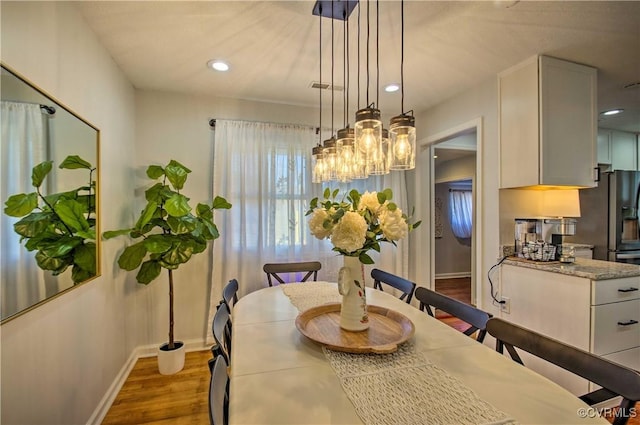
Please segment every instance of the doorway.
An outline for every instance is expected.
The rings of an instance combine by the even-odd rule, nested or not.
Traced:
[[[481,253],[477,248],[482,236],[482,228],[477,224],[482,222],[482,211],[481,200],[482,176],[480,172],[482,145],[482,118],[477,118],[429,137],[421,142],[421,164],[423,168],[419,174],[420,181],[426,184],[417,194],[417,199],[430,217],[429,230],[418,241],[419,246],[423,246],[430,261],[417,264],[417,274],[428,276],[428,287],[432,289],[457,298],[467,297],[461,300],[482,308],[481,289]],[[449,189],[471,190],[471,236],[467,238],[459,238],[449,235],[453,240],[445,241],[445,224],[449,219],[448,215]],[[440,257],[447,254],[447,244],[452,242],[460,248],[458,260],[448,265]],[[448,278],[465,280],[465,295],[455,294],[456,287],[443,289],[443,285]]]
[[[473,253],[472,248],[474,244],[473,235],[474,209],[474,183],[476,172],[476,133],[475,128],[433,144],[431,148],[434,178],[432,182],[435,210],[435,224],[433,233],[434,259],[434,290],[469,304],[475,304],[472,294],[473,281],[472,276]]]

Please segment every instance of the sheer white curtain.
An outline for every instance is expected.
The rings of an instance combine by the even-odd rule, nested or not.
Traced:
[[[345,183],[315,184],[311,183],[311,149],[316,143],[315,129],[307,126],[254,122],[217,120],[215,131],[213,193],[224,197],[234,205],[231,210],[216,214],[215,219],[222,236],[214,242],[210,311],[209,324],[221,295],[221,288],[232,278],[239,279],[239,297],[268,285],[262,266],[268,262],[307,261],[321,261],[322,267],[317,279],[336,281],[338,268],[342,266],[342,258],[333,251],[330,241],[317,239],[309,232],[306,214],[310,200],[317,195],[321,197],[324,187],[375,191],[390,187],[399,206],[406,208],[407,195],[403,173]],[[376,267],[405,276],[408,272],[407,240],[401,240],[397,248],[383,243],[383,255],[374,257]],[[367,274],[367,284],[372,284]]]
[[[470,238],[472,235],[472,207],[473,203],[471,190],[467,190],[451,189],[449,193],[449,211],[450,217],[449,217],[454,235],[459,238]]]
[[[47,143],[43,115],[38,104],[1,101],[0,106],[1,147],[0,170],[0,195],[3,205],[9,196],[19,193],[28,193],[34,190],[31,184],[31,169],[37,164],[46,159]],[[13,230],[13,224],[20,219],[0,214],[0,275],[2,280],[0,297],[2,310],[2,317],[6,317],[46,298],[46,291],[44,273],[36,264],[33,252],[28,252],[20,243],[20,237]]]

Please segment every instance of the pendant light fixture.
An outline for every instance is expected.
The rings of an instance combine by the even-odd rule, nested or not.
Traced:
[[[404,0],[401,0],[401,114],[390,119],[390,141],[391,143],[389,148],[390,162],[389,168],[392,170],[406,170],[415,168],[416,133],[415,128],[415,119],[413,115],[413,111],[404,112]]]
[[[382,126],[380,110],[376,108],[375,103],[369,103],[369,88],[370,84],[369,73],[369,59],[370,45],[369,40],[370,36],[369,13],[370,8],[369,4],[369,0],[367,0],[367,23],[366,46],[367,50],[366,55],[366,98],[367,106],[357,111],[355,118],[355,136],[356,150],[364,157],[362,158],[367,164],[382,151]]]
[[[390,170],[407,170],[415,167],[415,121],[412,111],[404,112],[404,0],[401,0],[402,28],[401,51],[401,114],[391,119],[389,131],[383,128],[379,106],[379,75],[380,70],[379,33],[379,0],[376,0],[376,102],[369,103],[370,75],[370,11],[369,0],[366,1],[366,105],[363,109],[360,105],[360,42],[360,19],[361,11],[358,7],[357,60],[357,109],[353,128],[348,124],[349,106],[349,31],[348,20],[351,13],[360,3],[356,0],[317,0],[312,13],[320,17],[319,43],[320,57],[320,92],[322,91],[322,17],[332,18],[331,37],[331,137],[313,148],[313,182],[326,182],[332,180],[348,182],[354,179],[366,178],[370,175],[379,175],[388,174]],[[344,21],[343,78],[344,82],[343,107],[344,120],[343,127],[335,132],[334,123],[334,22],[337,18]],[[320,93],[320,121],[319,140],[322,140],[322,97]]]
[[[326,176],[323,148],[318,141],[317,146],[314,146],[312,150],[312,183],[322,183]],[[318,14],[319,18],[319,85],[322,86],[322,8],[322,4],[317,5],[319,12]],[[322,140],[322,89],[319,89],[319,126],[317,130],[318,140]]]

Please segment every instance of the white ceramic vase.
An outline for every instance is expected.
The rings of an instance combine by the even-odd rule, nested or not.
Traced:
[[[183,342],[179,341],[174,341],[175,349],[171,350],[167,350],[168,346],[168,342],[160,346],[157,351],[158,367],[160,374],[165,375],[171,375],[183,370],[185,359],[185,347]]]
[[[340,315],[340,328],[350,331],[362,331],[369,328],[369,323],[367,310],[365,284],[363,267],[357,257],[343,256],[344,262],[344,266],[340,269],[338,277],[338,283],[339,291],[342,296],[341,310]]]

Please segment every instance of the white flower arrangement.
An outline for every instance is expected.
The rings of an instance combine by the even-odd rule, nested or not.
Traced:
[[[419,226],[421,222],[410,224],[409,219],[395,203],[391,202],[392,196],[392,189],[386,189],[380,192],[366,192],[362,195],[356,190],[351,190],[339,203],[335,199],[339,192],[338,188],[332,192],[328,188],[324,190],[324,200],[320,202],[317,197],[311,200],[309,209],[306,215],[311,215],[308,222],[311,233],[318,239],[324,239],[329,238],[334,246],[333,250],[343,255],[357,257],[364,264],[374,264],[373,260],[366,252],[371,249],[380,252],[380,242],[388,242],[396,245],[395,241],[402,239],[412,230]]]

